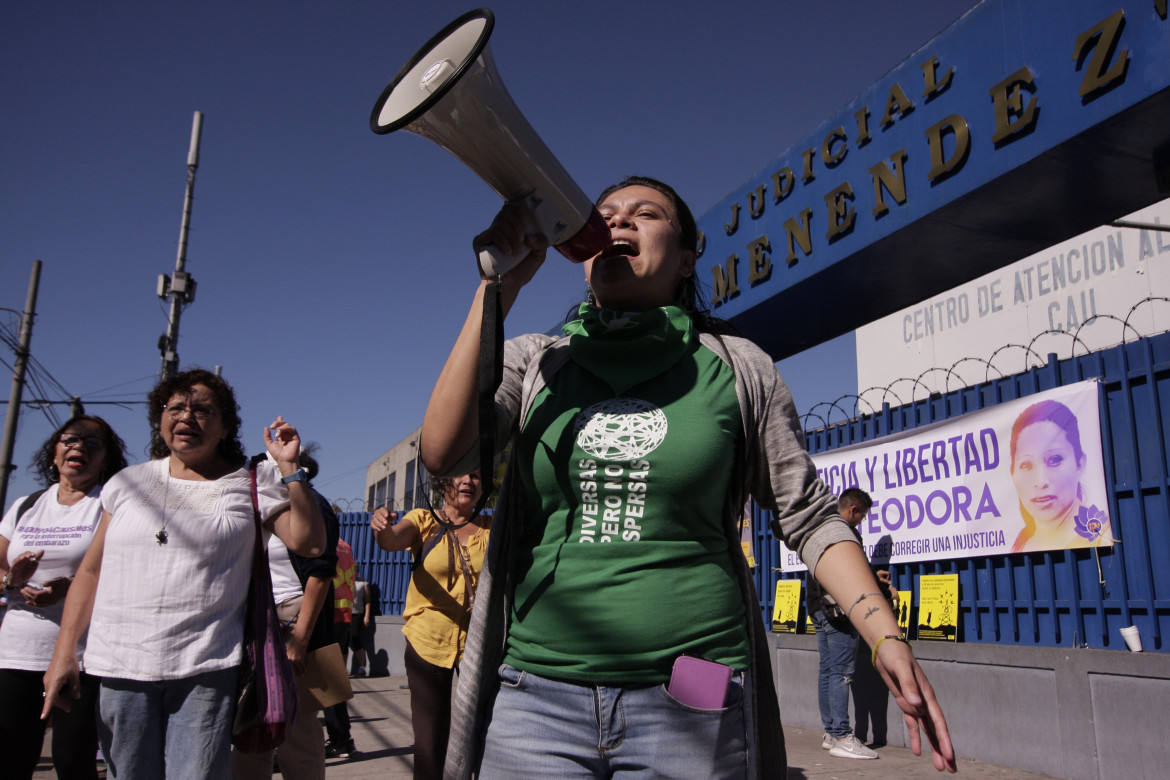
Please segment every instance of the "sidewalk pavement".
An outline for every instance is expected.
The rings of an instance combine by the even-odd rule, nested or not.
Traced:
[[[412,777],[413,743],[408,691],[404,674],[385,677],[353,679],[354,699],[349,702],[352,734],[359,751],[351,758],[327,759],[327,780],[408,780]],[[887,746],[876,748],[880,758],[876,760],[838,759],[821,748],[821,732],[785,727],[784,731],[788,754],[789,780],[839,780],[893,778],[900,780],[918,780],[948,776],[935,771],[928,755],[916,757],[906,748]],[[1030,773],[959,757],[959,776],[960,780],[1050,780],[1049,776]],[[50,738],[46,736],[42,759],[33,780],[51,780],[55,777],[49,757]]]

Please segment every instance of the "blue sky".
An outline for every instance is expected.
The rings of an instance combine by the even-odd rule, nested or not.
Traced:
[[[0,308],[23,310],[32,262],[44,261],[31,348],[39,377],[56,379],[63,391],[26,389],[24,397],[62,400],[76,394],[124,436],[133,462],[145,460],[148,434],[143,400],[161,369],[156,341],[166,330],[166,304],[155,296],[156,277],[175,268],[193,112],[205,113],[187,260],[198,294],[182,315],[179,345],[181,368],[221,366],[241,402],[246,449],[259,451],[263,426],[281,413],[321,446],[318,488],[332,499],[361,497],[366,465],[417,427],[434,379],[462,321],[477,279],[470,239],[488,224],[501,203],[495,193],[449,153],[410,133],[376,136],[367,127],[374,100],[403,63],[446,23],[475,6],[448,2],[123,2],[5,3],[0,19]],[[491,47],[504,82],[521,110],[584,190],[591,195],[627,174],[646,174],[671,182],[700,215],[973,6],[974,0],[806,3],[629,2],[619,5],[499,0]],[[852,336],[780,363],[801,412],[856,390]],[[582,271],[552,254],[509,318],[508,334],[546,329],[582,298]],[[7,501],[36,489],[26,469],[33,452],[55,427],[40,408],[22,407]],[[15,336],[17,316],[0,309],[0,325]],[[0,346],[6,379],[15,357]]]

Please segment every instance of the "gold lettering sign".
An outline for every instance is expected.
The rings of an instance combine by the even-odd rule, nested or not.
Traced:
[[[1124,19],[1124,11],[1118,10],[1101,22],[1079,35],[1074,45],[1074,59],[1079,70],[1091,49],[1092,54],[1085,69],[1085,74],[1079,89],[1079,96],[1084,97],[1107,87],[1124,77],[1129,59],[1129,50],[1125,49],[1119,52],[1114,59],[1112,66],[1108,67],[1111,54],[1115,51]],[[1165,3],[1160,12],[1165,19]]]
[[[729,223],[725,223],[724,228],[727,235],[731,235],[735,233],[738,228],[738,223],[740,207],[739,203],[732,204],[732,218]]]
[[[828,229],[825,235],[826,239],[833,241],[852,231],[856,217],[856,210],[851,204],[855,197],[851,185],[846,181],[824,196],[828,214]]]
[[[945,174],[950,174],[960,169],[970,149],[970,132],[965,118],[958,114],[951,114],[925,131],[929,146],[931,166],[927,177],[933,182]],[[953,135],[955,139],[955,147],[951,155],[947,158],[944,147],[944,138],[948,135]]]
[[[880,122],[883,131],[893,124],[896,117],[901,117],[913,110],[914,104],[906,95],[901,86],[896,81],[890,88],[887,98],[885,111]]]
[[[756,189],[749,193],[749,213],[753,219],[757,219],[764,213],[765,207],[765,199],[766,185],[759,185]]]
[[[726,269],[718,264],[712,268],[713,280],[713,295],[711,303],[715,307],[738,295],[737,272],[738,256],[734,254],[726,259]]]
[[[791,199],[797,185],[806,186],[816,179],[818,163],[828,169],[842,164],[852,142],[859,148],[873,141],[870,105],[854,110],[855,136],[851,140],[843,124],[828,131],[819,144],[800,150],[800,174],[787,165],[770,174],[771,196],[765,183],[747,189],[740,201],[732,204],[730,221],[723,225],[728,236],[738,231],[740,210],[746,205],[752,219],[760,219],[768,209]],[[1077,93],[1084,104],[1125,81],[1131,50],[1121,47],[1126,18],[1120,9],[1078,35],[1073,46],[1074,72],[1084,71]],[[1025,65],[989,88],[994,131],[988,140],[997,150],[1027,136],[1040,122],[1040,96],[1035,73]],[[926,167],[925,176],[932,185],[961,172],[975,142],[967,119],[960,113],[950,113],[925,130],[925,155],[918,154],[917,172]],[[916,157],[904,147],[868,168],[872,189],[862,188],[861,193],[872,192],[871,217],[876,220],[907,204],[907,175]],[[843,181],[824,195],[826,223],[823,235],[829,243],[844,240],[856,229],[858,209],[852,181]],[[812,234],[813,208],[795,202],[782,222],[785,265],[791,267],[814,252]],[[931,55],[919,64],[923,76],[921,97],[927,105],[942,97],[953,85],[957,70]],[[749,283],[755,287],[772,279],[772,245],[767,233],[745,244],[749,265]],[[883,135],[917,107],[896,81],[888,89],[877,126]],[[732,253],[725,262],[712,268],[714,287],[712,305],[717,307],[740,293],[737,276],[739,256]],[[1167,16],[1167,0],[1154,0],[1155,10],[1163,20]]]
[[[940,82],[937,77],[938,56],[933,56],[920,66],[924,73],[924,90],[922,95],[927,101],[932,100],[948,88],[954,74],[953,67],[948,68]]]
[[[749,243],[749,284],[753,286],[766,281],[770,278],[772,266],[770,260],[771,247],[766,234]]]
[[[787,266],[791,267],[797,263],[798,259],[795,253],[795,245],[799,245],[805,256],[811,255],[812,249],[810,227],[811,209],[806,208],[796,217],[792,217],[784,221],[783,226],[785,230],[788,251],[785,259]]]
[[[847,152],[847,136],[843,127],[838,127],[826,135],[821,147],[821,158],[827,167],[835,167],[843,160]],[[836,145],[836,151],[833,150]]]
[[[869,142],[871,138],[868,126],[868,121],[870,114],[868,106],[864,106],[854,113],[857,125],[857,137],[856,141],[858,148]]]
[[[773,189],[773,197],[774,203],[779,203],[792,192],[795,182],[795,177],[792,171],[789,167],[785,167],[772,175]]]
[[[897,204],[902,206],[906,201],[906,189],[903,165],[906,159],[906,149],[901,149],[889,158],[893,169],[883,161],[869,168],[874,187],[874,199],[875,203],[872,213],[875,218],[883,215],[889,211],[889,207],[886,203],[882,192],[888,192]]]
[[[997,145],[1013,136],[1031,128],[1035,122],[1037,98],[1032,95],[1026,108],[1022,107],[1021,87],[1032,93],[1035,89],[1033,76],[1029,68],[1023,67],[993,87],[989,92],[992,98],[996,129],[992,137],[992,142]]]

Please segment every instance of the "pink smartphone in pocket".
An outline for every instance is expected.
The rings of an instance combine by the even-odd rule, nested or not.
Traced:
[[[668,690],[671,696],[684,705],[702,709],[721,709],[725,704],[727,693],[733,671],[730,666],[686,655],[677,658],[674,664]]]

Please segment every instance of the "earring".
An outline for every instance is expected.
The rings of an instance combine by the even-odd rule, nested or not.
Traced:
[[[59,481],[60,477],[60,473],[58,468],[55,464],[51,464],[49,468],[49,474],[52,481],[55,482]]]

